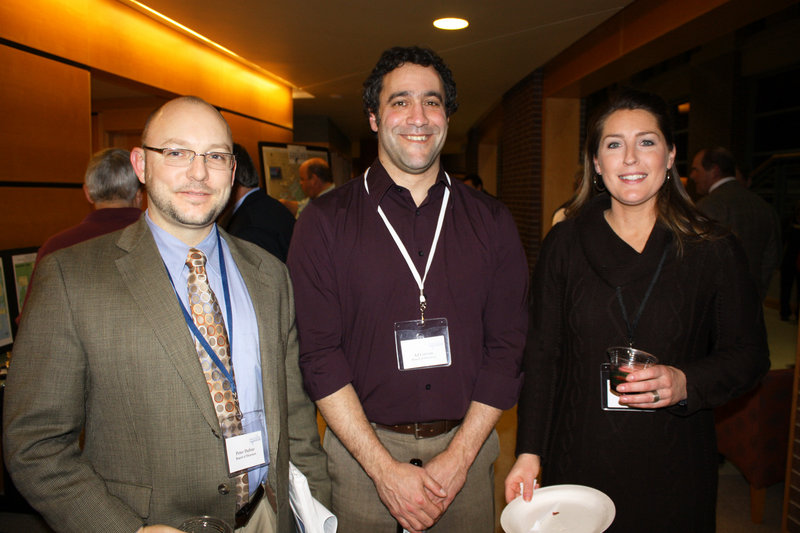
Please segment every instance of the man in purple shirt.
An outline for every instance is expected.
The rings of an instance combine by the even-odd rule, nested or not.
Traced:
[[[142,192],[141,185],[130,162],[130,151],[116,148],[106,148],[95,153],[90,161],[85,174],[83,189],[87,201],[93,206],[94,210],[79,223],[50,237],[38,250],[35,266],[47,255],[58,250],[126,227],[139,219],[141,215]],[[33,288],[33,273],[29,284]]]
[[[130,163],[130,152],[115,148],[106,148],[94,154],[87,168],[83,188],[86,199],[94,207],[94,211],[85,217],[82,222],[50,237],[39,250],[37,256],[37,263],[46,255],[62,248],[123,228],[138,220],[141,214],[142,193],[139,182]]]
[[[407,530],[493,532],[493,464],[499,449],[495,426],[503,410],[514,406],[521,384],[520,364],[527,326],[527,264],[511,214],[500,202],[449,177],[440,166],[440,154],[446,138],[449,117],[457,108],[455,84],[449,69],[437,55],[428,49],[398,47],[385,51],[364,86],[364,106],[379,143],[378,158],[364,175],[321,197],[308,206],[296,225],[288,261],[295,289],[301,365],[306,388],[329,426],[324,440],[333,487],[333,508],[343,532],[391,531],[398,523]],[[422,467],[409,464],[410,459],[421,459]]]

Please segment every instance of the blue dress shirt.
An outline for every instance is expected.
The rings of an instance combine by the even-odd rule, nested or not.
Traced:
[[[261,429],[264,441],[265,457],[269,463],[268,440],[263,399],[262,374],[257,320],[249,293],[225,241],[218,237],[217,227],[215,224],[208,236],[195,247],[203,252],[207,258],[206,270],[211,288],[216,296],[224,318],[227,319],[227,306],[232,304],[233,325],[232,336],[229,340],[240,409],[244,416],[243,423],[245,433]],[[188,268],[185,263],[190,247],[155,224],[146,212],[145,217],[161,256],[183,305],[188,309]],[[250,492],[254,492],[267,475],[267,466],[253,468],[248,471]],[[218,241],[221,245],[226,268],[231,302],[227,301],[221,278],[218,248]],[[227,332],[231,336],[231,328]]]

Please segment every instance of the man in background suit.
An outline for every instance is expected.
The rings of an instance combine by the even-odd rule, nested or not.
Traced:
[[[139,180],[146,184],[149,207],[144,217],[125,229],[53,253],[40,263],[36,289],[25,309],[8,378],[5,401],[3,445],[9,472],[23,496],[59,531],[170,533],[188,517],[209,514],[236,525],[238,532],[292,532],[293,519],[288,500],[288,464],[290,459],[306,474],[316,498],[327,504],[330,488],[312,405],[303,391],[298,363],[292,292],[285,266],[261,249],[218,230],[214,221],[229,199],[235,169],[230,128],[216,109],[196,97],[181,97],[166,104],[149,117],[142,136],[143,146],[132,149],[131,160]],[[212,293],[206,307],[194,301],[186,310],[190,292],[201,278],[208,278],[204,294]],[[226,451],[263,459],[228,465]],[[227,426],[239,422],[246,446],[238,447]],[[189,265],[203,254],[208,260],[203,267]],[[78,443],[83,429],[86,444]]]
[[[315,199],[333,190],[335,186],[331,170],[327,162],[321,158],[312,158],[303,162],[298,169],[299,184],[306,198],[298,201],[283,199],[281,201],[292,213],[297,218],[310,201]]]
[[[285,263],[295,220],[294,216],[281,202],[268,195],[264,190],[259,188],[259,177],[251,158],[245,149],[240,144],[234,144],[233,152],[236,158],[237,166],[233,196],[234,205],[232,214],[225,229],[233,235],[258,245],[272,254]]]
[[[705,196],[696,205],[705,214],[729,228],[739,239],[747,255],[750,271],[757,284],[761,298],[765,298],[771,277],[777,268],[781,258],[782,248],[780,233],[780,222],[776,211],[762,198],[748,189],[736,177],[736,165],[733,155],[725,148],[718,147],[700,150],[694,157],[689,176],[695,183],[697,192]]]

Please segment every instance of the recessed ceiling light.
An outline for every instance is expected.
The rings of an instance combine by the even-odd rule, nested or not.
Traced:
[[[467,27],[469,24],[467,20],[459,18],[442,18],[434,21],[433,25],[437,28],[445,30],[459,30]]]

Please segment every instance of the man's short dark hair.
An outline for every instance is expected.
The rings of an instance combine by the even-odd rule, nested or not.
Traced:
[[[432,50],[415,46],[409,47],[394,47],[384,51],[375,67],[363,85],[363,101],[364,111],[368,117],[372,112],[379,120],[378,114],[380,103],[379,99],[383,84],[383,79],[386,74],[408,63],[426,67],[432,66],[439,75],[444,87],[444,103],[446,116],[450,117],[458,109],[456,86],[451,71],[440,57]]]
[[[702,167],[706,170],[710,170],[714,165],[718,166],[723,177],[736,176],[736,163],[733,154],[728,150],[722,147],[715,147],[713,148],[706,149],[701,160]]]
[[[234,143],[233,150],[236,162],[235,181],[243,187],[252,188],[258,188],[260,183],[259,176],[256,170],[253,162],[250,156],[244,147],[238,143]]]

